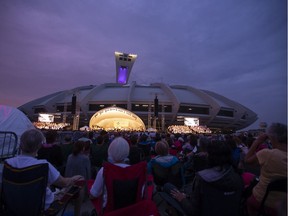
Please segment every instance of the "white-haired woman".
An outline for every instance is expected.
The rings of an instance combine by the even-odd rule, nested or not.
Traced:
[[[130,165],[125,162],[127,160],[129,153],[129,145],[127,141],[123,138],[122,137],[118,137],[113,140],[109,146],[108,151],[108,161],[116,165],[122,167],[126,167]],[[106,206],[107,200],[107,195],[105,189],[103,190],[104,181],[103,176],[103,167],[102,167],[97,174],[96,178],[90,190],[90,197],[91,199],[99,197],[104,193],[103,200],[103,207]]]

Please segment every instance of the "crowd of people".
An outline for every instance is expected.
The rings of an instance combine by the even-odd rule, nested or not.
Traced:
[[[189,134],[193,133],[194,134],[209,134],[213,132],[206,126],[204,125],[195,126],[179,125],[172,125],[168,127],[168,131],[171,133]]]
[[[227,214],[240,215],[244,207],[240,205],[243,191],[247,188],[254,177],[259,177],[259,182],[253,189],[245,204],[248,210],[249,216],[257,215],[259,206],[264,195],[268,184],[275,178],[287,178],[287,126],[279,123],[275,123],[267,128],[266,133],[262,133],[255,137],[245,133],[228,135],[223,135],[184,133],[181,127],[176,133],[118,132],[111,132],[103,131],[99,132],[91,131],[64,133],[53,130],[39,130],[35,129],[27,131],[21,136],[20,154],[6,161],[12,166],[23,167],[38,163],[48,162],[50,175],[49,184],[63,187],[73,183],[77,179],[82,178],[88,180],[95,179],[91,190],[84,188],[85,192],[83,199],[92,199],[102,196],[105,191],[103,187],[103,162],[109,162],[121,167],[129,166],[143,161],[147,161],[147,169],[150,174],[154,175],[153,168],[155,164],[165,167],[171,167],[179,162],[183,171],[184,184],[179,187],[167,181],[160,190],[165,194],[163,198],[171,208],[167,210],[167,214],[174,214],[169,211],[175,207],[176,211],[191,215],[212,215],[208,212],[209,206],[202,205],[210,205],[213,212],[211,201],[215,202],[219,207],[225,205]],[[274,194],[267,204],[267,209],[273,216],[280,215],[279,210],[283,211],[286,200],[284,194]],[[218,199],[210,195],[219,191],[223,191],[232,198],[223,203],[220,195]],[[53,202],[53,192],[49,189],[46,195],[46,208]],[[209,198],[203,198],[203,194],[210,194]],[[181,190],[188,185],[189,191]],[[78,207],[76,215],[80,212]],[[192,178],[184,178],[188,176]]]
[[[33,122],[33,125],[37,128],[43,130],[41,129],[46,130],[62,130],[66,127],[70,126],[70,123],[63,123],[47,122]]]

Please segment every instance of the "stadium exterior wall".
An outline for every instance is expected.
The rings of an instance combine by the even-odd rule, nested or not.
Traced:
[[[134,113],[142,119],[148,129],[153,124],[154,102],[156,95],[159,101],[158,118],[156,122],[157,129],[166,128],[170,125],[184,125],[184,117],[190,117],[199,118],[200,125],[205,125],[212,129],[220,129],[236,131],[247,127],[257,120],[257,114],[248,108],[236,102],[214,92],[197,89],[191,86],[179,85],[170,85],[163,83],[152,83],[149,85],[141,85],[134,82],[127,85],[123,85],[115,83],[109,83],[77,87],[73,89],[57,92],[37,99],[20,106],[19,109],[27,115],[31,121],[37,121],[38,113],[54,113],[56,117],[54,121],[63,122],[73,122],[73,116],[71,113],[72,97],[74,93],[77,97],[76,112],[80,117],[79,127],[89,124],[89,121],[93,114],[104,108],[114,106],[120,107],[128,110]]]

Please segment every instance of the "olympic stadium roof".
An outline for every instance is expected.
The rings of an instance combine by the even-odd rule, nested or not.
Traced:
[[[73,116],[71,112],[73,108],[71,99],[73,94],[77,96],[77,101],[75,109],[80,118],[80,125],[88,125],[91,117],[98,111],[104,108],[114,106],[129,110],[139,116],[149,129],[152,119],[154,115],[154,100],[157,95],[159,102],[159,114],[157,120],[159,125],[165,125],[165,127],[175,124],[179,125],[184,124],[184,119],[188,117],[199,118],[200,125],[205,125],[210,128],[238,130],[247,127],[256,121],[258,117],[253,111],[237,102],[211,91],[198,89],[191,86],[181,85],[170,85],[163,83],[152,83],[148,85],[137,84],[135,81],[129,84],[123,85],[116,83],[107,83],[96,85],[83,86],[50,94],[27,103],[19,107],[32,121],[37,121],[38,113],[54,113],[58,115],[58,121],[66,120],[70,122]]]

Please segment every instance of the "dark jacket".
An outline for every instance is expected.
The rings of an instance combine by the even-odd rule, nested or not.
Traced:
[[[223,216],[228,215],[237,215],[239,212],[241,195],[243,190],[243,184],[241,176],[235,172],[232,166],[227,166],[222,168],[216,167],[202,170],[197,173],[194,181],[192,185],[191,190],[190,197],[186,198],[181,201],[181,205],[184,210],[188,215],[192,215],[194,216],[199,215],[203,216],[214,215],[219,215]]]

